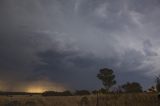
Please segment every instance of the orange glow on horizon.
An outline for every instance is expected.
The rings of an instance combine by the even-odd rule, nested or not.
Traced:
[[[46,91],[64,91],[65,89],[66,88],[62,85],[55,83],[45,80],[41,81],[36,81],[29,84],[30,85],[26,87],[25,92],[34,93],[42,93]]]
[[[34,87],[33,85],[33,87],[29,87],[26,91],[26,92],[33,93],[42,93],[48,90],[44,88],[39,86],[35,87],[37,86]]]
[[[20,83],[10,83],[3,81],[0,80],[0,91],[4,91],[17,92],[21,92],[36,93],[41,93],[47,91],[56,91],[60,92],[65,90],[67,89],[65,85],[61,84],[51,81],[44,79],[45,80],[40,80],[28,82],[24,83],[26,82]],[[16,84],[16,88],[15,86]]]

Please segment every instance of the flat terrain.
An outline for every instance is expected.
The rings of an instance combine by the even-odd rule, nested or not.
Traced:
[[[98,103],[99,101],[98,105],[96,105],[97,103],[97,97],[96,95],[84,96],[56,96],[44,97],[40,95],[26,96],[0,96],[0,106],[156,106],[160,106],[160,103],[157,98],[156,94],[115,94],[110,94],[106,96],[104,95],[99,96]]]

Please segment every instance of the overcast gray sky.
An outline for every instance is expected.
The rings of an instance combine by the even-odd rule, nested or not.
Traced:
[[[56,83],[71,89],[94,89],[99,88],[102,86],[100,81],[96,78],[96,75],[100,69],[105,67],[112,68],[115,72],[118,83],[123,83],[129,81],[136,81],[141,83],[145,87],[151,86],[153,84],[155,76],[160,73],[160,37],[159,33],[160,29],[160,0],[0,0],[0,82],[3,83],[7,90],[13,90],[14,84],[22,85],[41,80],[49,81],[49,83]]]

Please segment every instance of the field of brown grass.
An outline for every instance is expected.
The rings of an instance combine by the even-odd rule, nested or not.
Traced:
[[[103,95],[99,96],[98,103],[99,101],[98,105],[97,104],[97,96],[95,95],[85,96],[87,97],[81,96],[56,96],[44,97],[40,95],[28,96],[0,96],[0,106],[155,106],[160,106],[160,103],[157,98],[156,94],[115,94],[111,94],[107,95]]]

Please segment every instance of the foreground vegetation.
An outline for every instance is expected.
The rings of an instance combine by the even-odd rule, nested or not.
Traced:
[[[31,96],[27,95],[19,96],[0,96],[0,106],[160,106],[160,104],[157,98],[157,96],[156,94],[146,93],[142,93],[138,94],[113,94],[103,95],[99,95],[98,100],[96,95],[80,96],[47,96],[35,95]]]
[[[105,87],[100,89],[91,91],[85,90],[76,90],[75,92],[67,91],[60,92],[52,91],[46,91],[42,93],[36,93],[16,92],[0,92],[0,106],[160,106],[160,93],[157,92],[160,92],[160,76],[156,78],[156,85],[155,87],[153,86],[148,90],[144,92],[142,86],[137,82],[128,82],[124,84],[117,86],[113,89],[112,89],[115,84],[116,86],[116,82],[114,73],[112,69],[104,68],[102,69],[99,70],[101,71],[97,74],[98,80],[99,78],[104,86]]]

